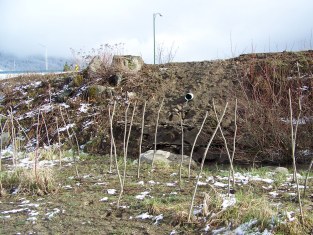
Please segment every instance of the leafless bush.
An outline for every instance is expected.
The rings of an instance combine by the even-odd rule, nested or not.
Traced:
[[[169,63],[173,62],[177,52],[178,48],[177,46],[176,48],[174,41],[171,46],[168,48],[167,49],[164,45],[164,43],[160,44],[157,49],[157,60],[159,64],[162,64]]]
[[[312,89],[310,79],[299,78],[308,73],[309,65],[305,69],[299,66],[299,62],[287,63],[278,58],[275,60],[271,59],[257,60],[251,59],[244,70],[243,68],[244,73],[238,75],[237,81],[240,89],[236,93],[238,100],[238,123],[239,127],[238,136],[240,149],[250,149],[246,154],[255,155],[255,159],[242,158],[243,161],[264,161],[264,157],[271,163],[278,164],[284,162],[290,162],[290,151],[291,151],[289,131],[289,124],[295,120],[289,120],[288,88],[294,97],[302,97],[303,111],[303,116],[312,116],[313,112],[312,105],[309,104],[313,97],[309,89]],[[312,132],[308,129],[313,128],[307,123],[302,123],[299,127],[299,150],[311,147]]]

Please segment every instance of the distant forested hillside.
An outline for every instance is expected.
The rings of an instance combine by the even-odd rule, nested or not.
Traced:
[[[15,56],[15,55],[2,52],[0,52],[0,70],[7,71],[43,71],[46,69],[45,64],[45,57],[42,55],[36,55],[21,57]],[[51,70],[63,70],[64,65],[66,62],[70,65],[72,63],[73,63],[71,58],[53,57],[48,57],[48,69]]]

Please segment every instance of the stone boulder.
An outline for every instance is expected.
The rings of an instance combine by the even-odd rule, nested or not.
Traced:
[[[100,85],[92,85],[88,87],[87,91],[87,95],[89,99],[94,100],[97,102],[102,102],[103,100],[112,98],[112,97],[114,93],[114,88],[110,87],[108,87]]]
[[[283,167],[276,167],[274,170],[275,173],[282,174],[286,175],[290,173],[289,172],[287,168]]]
[[[103,61],[100,56],[95,56],[91,61],[88,66],[86,70],[86,74],[89,79],[91,79],[100,75],[101,73],[106,71],[108,67]]]
[[[144,63],[143,59],[139,56],[124,55],[122,56],[115,55],[113,58],[112,63],[112,67],[117,70],[119,71],[130,72],[137,72],[141,69],[144,64]]]
[[[157,150],[155,154],[154,161],[157,162],[161,162],[166,164],[167,165],[176,164],[180,164],[181,159],[181,155],[180,154],[176,154],[166,151],[161,150]],[[148,150],[148,151],[143,153],[140,155],[141,161],[141,162],[152,163],[153,156],[154,154],[154,150]],[[189,165],[190,157],[184,154],[183,165],[187,166]],[[197,164],[196,163],[193,159],[191,162],[191,166],[195,168]]]

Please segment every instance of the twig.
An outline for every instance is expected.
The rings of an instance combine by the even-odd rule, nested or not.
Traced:
[[[121,191],[122,191],[123,185],[122,179],[120,173],[118,163],[116,151],[116,147],[113,133],[113,120],[115,111],[116,101],[114,101],[112,114],[111,115],[111,110],[109,106],[110,128],[111,138],[113,145],[114,151],[114,155],[115,159],[116,167],[117,172],[120,184]],[[119,207],[119,202],[118,200],[117,207]]]
[[[233,167],[232,160],[228,147],[227,141],[225,137],[222,129],[220,125],[219,127],[219,130],[222,136],[222,138],[224,142],[225,148],[229,159],[230,167],[229,171],[232,172],[234,171]],[[215,108],[214,99],[213,101],[213,105],[214,103],[213,107],[215,115],[217,121],[219,120],[218,117],[217,112]],[[228,182],[228,197],[230,194],[230,175],[229,173]],[[233,188],[234,186],[234,179],[233,181]]]
[[[41,112],[39,108],[38,113],[37,119],[36,136],[36,146],[35,150],[34,167],[34,171],[36,180],[38,183],[38,176],[37,171],[38,159],[39,143],[40,136],[40,132],[39,128],[40,124],[40,114]]]
[[[109,173],[112,173],[113,157],[113,133],[111,133],[110,138],[110,160]],[[111,124],[111,116],[110,111],[111,113],[110,109],[110,105],[109,108],[109,119]],[[112,111],[114,115],[115,109],[115,103],[114,101],[113,111]]]
[[[61,160],[62,155],[61,144],[59,129],[58,122],[58,117],[55,117],[56,121],[57,132],[58,136],[58,142],[59,156],[59,167],[63,166],[62,165]]]
[[[152,161],[152,169],[154,166],[154,161],[156,152],[157,138],[158,123],[159,121],[160,112],[162,108],[164,100],[164,98],[163,98],[158,111],[157,116],[156,124],[155,129],[155,136],[154,147],[154,151]]]
[[[12,107],[10,107],[10,111],[9,114],[10,112],[11,128],[11,135],[13,150],[13,157],[12,155],[13,166],[16,167],[16,136],[14,124],[14,119],[13,114]]]
[[[181,190],[182,188],[182,168],[184,157],[184,137],[183,120],[183,115],[181,112],[180,116],[181,132],[181,160],[179,170],[179,186]]]
[[[141,129],[141,133],[139,147],[139,151],[138,164],[137,177],[139,180],[140,176],[140,169],[141,159],[142,143],[143,138],[144,126],[144,122],[146,105],[147,102],[145,101],[143,109],[142,118]]]
[[[199,173],[198,174],[196,183],[191,202],[188,218],[188,222],[190,222],[192,212],[194,203],[194,201],[196,194],[199,181],[200,177],[200,176],[202,173],[203,168],[207,153],[214,138],[224,117],[228,104],[228,102],[227,102],[224,109],[223,113],[220,119],[219,120],[217,125],[208,143],[203,156]]]
[[[294,133],[293,124],[293,118],[292,103],[291,92],[289,88],[289,96],[290,114],[291,132],[291,139],[292,153],[293,165],[294,175],[294,179],[296,183],[297,189],[297,193],[299,204],[300,213],[301,217],[301,223],[304,224],[304,216],[302,206],[300,191],[299,187],[299,183],[297,175],[296,163],[295,158],[295,150],[296,140],[297,130],[301,113],[302,108],[301,107],[301,103],[299,98],[299,113],[296,124],[295,132]]]
[[[120,200],[122,196],[122,194],[124,190],[125,181],[126,177],[127,160],[128,145],[131,132],[133,121],[134,116],[136,108],[136,101],[133,108],[132,117],[131,115],[131,120],[128,133],[126,143],[125,153],[124,160],[124,166],[123,179],[122,184],[123,186],[121,191],[120,194],[118,201],[118,205],[120,202]]]
[[[194,149],[195,145],[200,134],[204,126],[206,120],[208,116],[208,111],[206,111],[205,116],[202,123],[200,128],[196,136],[192,147],[189,161],[188,172],[188,177],[190,180],[191,172],[191,165]]]

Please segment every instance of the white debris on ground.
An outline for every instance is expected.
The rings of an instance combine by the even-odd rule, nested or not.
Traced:
[[[139,200],[143,200],[150,192],[146,191],[145,192],[141,192],[140,194],[135,196],[135,198]]]
[[[56,208],[53,209],[53,210],[45,214],[46,218],[46,219],[50,220],[57,214],[61,212],[60,209]]]
[[[169,175],[172,177],[177,175],[177,173],[175,172]]]
[[[175,187],[176,186],[176,182],[172,182],[174,183],[166,183],[165,185],[169,187]]]
[[[148,184],[152,185],[152,186],[156,184],[158,184],[156,185],[160,184],[160,182],[156,182],[152,180],[148,181]]]
[[[163,220],[164,216],[163,218],[163,214],[161,214],[152,218],[152,221],[156,221],[154,222],[155,226],[157,223],[158,225],[160,221]]]
[[[107,193],[111,195],[117,194],[116,193],[116,189],[107,189]]]
[[[99,200],[100,202],[104,202],[108,201],[108,197],[104,197]]]
[[[144,185],[144,181],[140,181],[136,184],[138,185],[142,185],[143,186]]]
[[[258,221],[255,219],[253,219],[249,221],[240,225],[236,228],[233,230],[230,229],[230,226],[217,229],[211,231],[211,234],[214,235],[218,235],[223,234],[228,235],[232,234],[241,235],[249,234],[254,235],[272,235],[271,231],[269,231],[266,229],[262,232],[261,233],[257,227],[253,227],[257,224]],[[207,228],[206,226],[204,229]]]
[[[274,198],[275,198],[280,194],[275,191],[272,192],[269,192],[269,196],[270,195]]]
[[[153,218],[153,215],[149,215],[149,213],[147,212],[142,214],[141,214],[137,216],[136,217],[136,218],[144,220],[146,219],[150,219]]]
[[[291,222],[295,220],[295,214],[296,216],[295,212],[292,211],[288,212],[287,210],[286,214],[288,221]]]
[[[163,220],[164,216],[163,218],[163,214],[157,215],[158,216],[149,215],[149,213],[147,212],[144,213],[139,215],[134,218],[145,220],[146,219],[152,219],[150,220],[154,221],[155,226],[156,225],[159,224],[160,221]],[[132,219],[132,218],[133,217],[129,218]]]
[[[215,182],[213,185],[217,187],[222,187],[223,188],[228,186],[228,184],[226,184],[219,182]]]
[[[221,195],[221,196],[223,200],[221,207],[222,205],[222,209],[226,209],[226,208],[234,206],[236,203],[237,202],[234,194],[230,194],[229,196],[227,195]]]
[[[206,182],[198,181],[197,185],[200,186],[204,186],[208,184]]]
[[[82,103],[80,104],[80,108],[77,110],[83,113],[88,113],[88,111],[90,104]]]
[[[75,123],[71,123],[73,124],[68,124],[64,127],[59,128],[59,132],[62,132],[74,127],[75,125]]]

